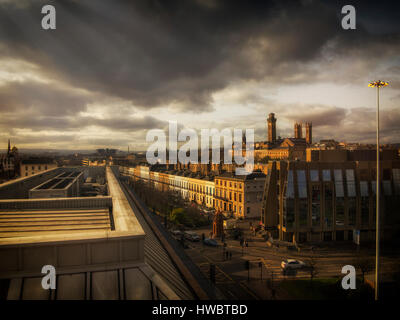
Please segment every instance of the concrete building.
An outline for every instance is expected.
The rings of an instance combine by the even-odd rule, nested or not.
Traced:
[[[204,176],[199,172],[181,171],[177,170],[163,171],[156,167],[139,166],[135,168],[120,167],[121,173],[133,176],[135,179],[139,179],[151,184],[159,190],[164,191],[170,190],[178,192],[182,198],[207,208],[211,208],[221,211],[226,216],[232,216],[238,218],[252,218],[259,217],[261,209],[261,203],[265,181],[265,175],[260,171],[256,171],[249,175],[245,176],[237,176],[232,172],[226,172],[216,176]]]
[[[75,171],[69,172],[67,171],[53,178],[52,178],[30,190],[29,191],[29,198],[54,198],[79,197],[81,188],[84,180],[84,175],[83,171]]]
[[[165,253],[159,247],[157,260],[154,265],[162,272],[168,270],[161,276],[146,262],[153,259],[145,254],[145,232],[122,189],[118,178],[119,172],[109,167],[97,168],[93,171],[97,176],[102,168],[108,186],[108,196],[86,197],[39,198],[27,199],[30,190],[36,185],[43,185],[63,175],[66,182],[72,171],[78,173],[74,179],[78,181],[83,174],[88,174],[89,168],[56,168],[0,185],[0,217],[2,221],[0,228],[0,278],[6,289],[4,298],[13,300],[38,299],[50,300],[77,299],[193,299],[193,295]],[[43,289],[41,283],[43,275],[41,272],[44,265],[54,266],[56,271],[56,290]],[[156,240],[152,238],[149,251]],[[19,198],[9,198],[16,194]]]
[[[36,173],[56,168],[58,166],[57,165],[53,159],[47,158],[35,158],[31,157],[33,158],[23,159],[21,160],[20,171],[20,177],[24,177],[36,174]]]
[[[248,175],[237,176],[232,173],[227,172],[215,177],[215,204],[214,208],[228,216],[232,216],[236,218],[254,218],[259,216],[261,209],[263,192],[265,181],[265,175],[261,172],[253,172],[252,174]]]
[[[266,181],[261,220],[267,229],[272,231],[275,237],[281,240],[302,242],[307,241],[337,241],[353,239],[353,232],[359,229],[361,236],[361,241],[373,241],[375,234],[375,222],[376,162],[365,161],[324,162],[284,161],[270,162]],[[400,236],[400,161],[382,161],[381,174],[381,199],[382,239],[389,240]]]

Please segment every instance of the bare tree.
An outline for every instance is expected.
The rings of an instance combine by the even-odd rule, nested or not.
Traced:
[[[366,274],[370,272],[374,269],[374,259],[371,257],[365,254],[363,255],[361,255],[355,259],[354,264],[354,266],[355,268],[360,270],[362,274],[362,278],[363,284],[365,279],[365,274]]]

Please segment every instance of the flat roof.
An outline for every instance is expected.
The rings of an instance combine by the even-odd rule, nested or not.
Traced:
[[[113,222],[110,217],[109,208],[97,208],[89,209],[36,209],[38,210],[29,209],[14,211],[16,210],[0,210],[0,243],[7,238],[48,235],[52,234],[55,235],[62,233],[97,231],[111,231]]]
[[[107,238],[115,236],[144,236],[145,234],[121,188],[118,181],[110,168],[107,168],[107,178],[109,189],[109,194],[112,199],[112,215],[110,218],[109,207],[62,208],[50,209],[46,208],[46,201],[55,200],[52,198],[34,199],[5,199],[0,201],[9,201],[22,202],[30,201],[35,202],[34,209],[0,209],[0,245],[20,244],[36,242],[49,241],[81,240],[99,238]],[[61,173],[56,177],[49,180],[43,184],[57,179],[64,180],[59,177],[65,173]],[[76,201],[89,199],[85,197],[73,197]],[[40,201],[43,201],[43,208],[40,208]],[[59,198],[58,201],[63,201],[63,198]],[[78,172],[78,174],[83,174],[83,172]],[[64,198],[68,200],[73,198]]]
[[[59,189],[63,189],[68,188],[82,173],[83,175],[83,171],[74,171],[72,172],[65,172],[56,176],[33,188],[30,190],[36,192],[40,190]]]

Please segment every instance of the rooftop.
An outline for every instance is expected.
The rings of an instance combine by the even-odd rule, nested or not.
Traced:
[[[26,158],[28,159],[23,159],[22,158],[21,163],[25,165],[28,164],[51,164],[55,163],[53,159],[49,158]]]

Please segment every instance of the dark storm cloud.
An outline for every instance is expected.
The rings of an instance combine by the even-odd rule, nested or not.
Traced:
[[[145,1],[51,1],[57,7],[57,30],[45,31],[40,28],[40,8],[46,1],[29,2],[26,8],[22,9],[11,4],[2,6],[0,13],[0,42],[3,46],[2,55],[16,56],[37,63],[46,74],[75,86],[132,101],[136,106],[149,107],[178,103],[183,110],[211,111],[212,93],[224,88],[235,79],[270,79],[270,83],[295,81],[291,77],[305,72],[299,63],[311,61],[320,55],[322,49],[331,40],[336,40],[335,45],[344,54],[349,50],[357,50],[360,41],[366,43],[371,49],[375,48],[375,39],[362,26],[358,25],[356,44],[352,35],[341,30],[339,17],[340,7],[320,1],[272,1],[268,2],[220,1]]]
[[[4,114],[0,119],[0,126],[6,126],[11,127],[14,129],[22,129],[29,128],[33,130],[49,130],[72,131],[92,126],[101,127],[117,132],[121,132],[126,131],[133,132],[158,128],[163,128],[167,125],[167,121],[162,121],[150,116],[140,117],[110,117],[106,119],[102,119],[89,116],[82,116],[76,115],[72,117],[47,116],[45,115],[36,116],[31,113],[23,113],[19,114]]]
[[[345,140],[351,142],[373,142],[376,137],[376,109],[360,107],[348,110],[325,106],[332,111],[321,112],[318,118],[320,122],[313,120],[313,134],[315,141],[321,139],[329,139],[333,138],[339,141]],[[385,109],[380,111],[380,133],[382,142],[387,143],[397,141],[397,139],[393,141],[393,137],[400,137],[400,109],[397,108],[393,109]],[[331,119],[326,121],[321,123],[326,117]],[[306,117],[314,117],[311,114]]]
[[[335,126],[340,125],[345,118],[347,113],[347,110],[343,108],[333,106],[319,105],[308,105],[304,106],[291,106],[291,112],[283,116],[292,121],[296,121],[304,123],[307,122],[312,122],[314,127],[323,126]]]

